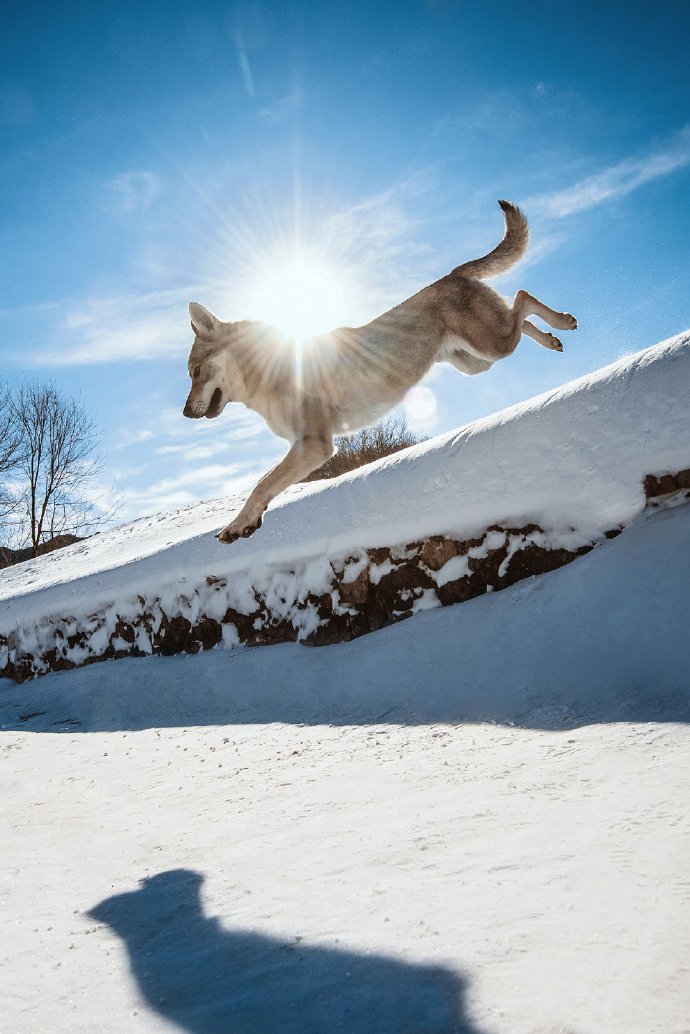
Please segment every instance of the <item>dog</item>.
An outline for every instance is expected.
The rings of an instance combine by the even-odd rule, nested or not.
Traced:
[[[506,222],[503,240],[485,256],[467,262],[363,327],[338,329],[301,343],[280,333],[276,328],[258,321],[223,322],[197,301],[188,305],[195,338],[187,364],[192,385],[182,413],[189,418],[217,418],[230,401],[241,402],[262,416],[272,432],[291,443],[284,460],[260,479],[236,518],[216,536],[224,544],[252,535],[261,525],[263,514],[273,498],[290,485],[300,481],[334,455],[333,435],[346,435],[376,422],[403,399],[407,391],[424,377],[434,363],[447,362],[466,375],[478,375],[515,350],[523,333],[550,350],[563,351],[563,345],[555,336],[536,327],[527,317],[535,314],[555,329],[572,330],[578,326],[574,316],[550,308],[522,289],[518,291],[511,305],[481,280],[505,272],[521,258],[529,242],[529,227],[523,212],[509,201],[499,201]]]

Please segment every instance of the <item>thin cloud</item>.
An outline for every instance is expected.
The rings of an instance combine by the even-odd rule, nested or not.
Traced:
[[[228,443],[258,436],[267,430],[262,418],[252,411],[233,404],[228,405],[224,411],[221,424],[215,420],[208,421],[204,420],[192,422],[182,414],[182,400],[178,409],[169,407],[162,410],[155,423],[156,434],[160,437],[166,437],[180,443],[179,448],[184,449],[192,436],[210,436],[214,441],[218,438],[220,426],[222,428],[222,441]],[[186,381],[184,395],[186,391],[188,381]]]
[[[662,148],[643,157],[633,157],[627,158],[595,175],[584,179],[569,188],[552,193],[528,198],[524,205],[531,213],[550,218],[563,218],[588,209],[606,201],[626,196],[639,187],[690,165],[690,126],[685,126]]]
[[[300,110],[304,103],[304,92],[301,87],[296,86],[289,92],[271,105],[258,110],[258,116],[270,123],[279,124],[286,122]]]
[[[250,98],[254,98],[256,91],[247,47],[245,43],[242,31],[237,27],[235,34],[235,44],[242,77],[247,93]]]
[[[218,471],[213,475],[206,471],[201,479],[196,481],[190,476],[192,472],[187,472],[176,479],[172,478],[162,480],[142,490],[123,491],[121,496],[122,504],[120,515],[125,520],[156,512],[168,511],[199,502],[203,498],[215,498],[246,494],[256,484],[257,475],[253,472],[234,475],[231,467]]]
[[[229,443],[225,442],[220,442],[205,446],[192,446],[188,444],[180,444],[157,447],[154,451],[157,455],[180,455],[186,460],[209,459],[218,454],[227,451],[229,447]]]
[[[177,355],[186,356],[191,338],[186,311],[186,297],[189,290],[181,289],[91,299],[65,306],[62,317],[50,330],[49,338],[60,342],[52,348],[31,353],[23,359],[27,365],[54,367],[100,364],[106,362],[155,359]]]
[[[161,189],[159,178],[150,171],[143,170],[125,173],[115,177],[108,181],[107,186],[110,205],[120,214],[129,215],[144,211],[160,195]]]
[[[162,479],[148,487],[145,494],[155,494],[168,492],[192,485],[196,486],[212,484],[217,484],[221,479],[226,479],[235,472],[240,469],[238,465],[231,466],[215,464],[204,467],[188,469],[176,477]]]
[[[69,301],[46,312],[40,338],[52,345],[22,352],[22,365],[61,367],[186,356],[191,342],[186,306],[189,298],[201,297],[228,318],[238,319],[261,314],[246,312],[246,274],[251,265],[250,256],[292,241],[292,229],[266,218],[257,223],[267,228],[265,242],[258,239],[254,223],[246,229],[254,234],[245,241],[240,231],[236,247],[227,247],[225,224],[218,224],[218,241],[207,241],[206,251],[215,256],[220,251],[224,260],[216,262],[215,279],[202,275],[193,283],[169,280],[162,290]],[[435,256],[424,238],[423,222],[409,216],[416,195],[429,193],[428,175],[422,172],[380,194],[348,206],[315,200],[310,211],[303,212],[303,241],[313,244],[351,277],[353,285],[351,306],[345,321],[352,325],[365,322],[436,277]],[[234,220],[236,228],[243,221]]]

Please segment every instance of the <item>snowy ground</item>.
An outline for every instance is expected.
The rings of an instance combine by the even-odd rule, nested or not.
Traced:
[[[297,645],[180,657],[110,662],[2,688],[1,787],[8,814],[0,854],[4,925],[1,964],[3,1034],[186,1031],[202,1034],[463,1032],[469,1034],[685,1034],[690,1030],[690,833],[687,820],[690,695],[687,649],[690,505],[643,514],[624,534],[558,571],[456,607],[433,611],[351,643],[311,651]]]
[[[116,635],[117,618],[135,622],[146,611],[159,623],[161,609],[171,618],[179,614],[195,624],[201,614],[219,619],[229,607],[244,615],[256,609],[256,594],[284,602],[304,634],[320,623],[312,605],[301,611],[293,602],[331,592],[332,561],[364,557],[364,547],[394,546],[441,534],[469,540],[495,525],[513,529],[536,523],[546,534],[545,546],[575,550],[632,521],[645,505],[644,475],[673,474],[690,467],[690,410],[686,399],[690,373],[690,335],[689,331],[555,390],[332,481],[296,486],[275,500],[256,535],[227,547],[213,537],[242,505],[242,498],[220,500],[142,519],[2,572],[0,579],[0,670],[14,656],[31,655],[39,672],[49,667],[43,656],[55,647],[56,627],[62,632],[62,642],[80,640],[64,652],[65,659],[78,664],[103,653],[109,643],[126,648]],[[136,645],[147,654],[153,649],[147,633],[140,628]],[[226,628],[230,642],[237,642],[234,626]],[[228,585],[219,593],[219,577]]]

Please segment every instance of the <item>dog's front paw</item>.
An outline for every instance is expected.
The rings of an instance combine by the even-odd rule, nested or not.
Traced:
[[[574,330],[578,328],[578,322],[576,318],[572,315],[568,313],[564,313],[564,324],[562,329]]]
[[[260,516],[255,522],[249,523],[237,524],[233,522],[217,534],[216,538],[221,542],[228,545],[242,537],[247,538],[251,536],[262,524],[262,517]]]
[[[217,540],[222,543],[229,544],[235,541],[240,537],[240,532],[232,531],[230,527],[227,527],[216,535]]]

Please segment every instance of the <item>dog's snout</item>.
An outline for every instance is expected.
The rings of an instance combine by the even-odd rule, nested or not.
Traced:
[[[205,414],[196,411],[194,407],[191,404],[188,398],[183,409],[183,415],[188,418],[195,419],[201,418]]]

